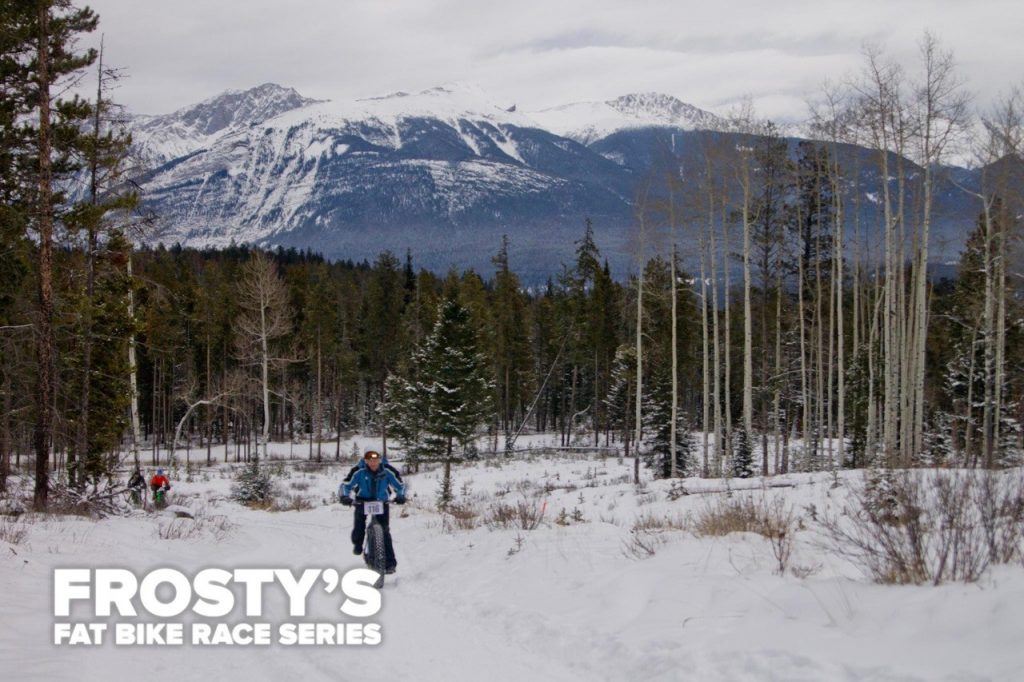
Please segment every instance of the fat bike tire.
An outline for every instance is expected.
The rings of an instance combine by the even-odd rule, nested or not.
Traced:
[[[378,573],[379,577],[374,585],[377,589],[383,586],[386,569],[386,556],[383,527],[378,523],[371,523],[367,530],[366,561],[369,567]]]

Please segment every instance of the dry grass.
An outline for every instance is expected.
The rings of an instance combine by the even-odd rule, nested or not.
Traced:
[[[176,518],[166,523],[158,524],[157,534],[161,539],[170,540],[189,540],[198,539],[207,536],[211,536],[218,541],[224,540],[232,531],[234,527],[226,515],[215,515],[213,516],[201,516],[193,519],[183,518]]]
[[[623,542],[623,553],[628,557],[636,559],[645,559],[654,556],[659,547],[663,545],[666,541],[663,535],[652,531],[634,528],[630,533],[628,539]]]
[[[795,533],[797,529],[798,517],[782,497],[769,498],[763,494],[759,500],[751,496],[721,497],[706,503],[693,520],[693,530],[699,536],[722,536],[736,532],[756,533],[768,540],[776,561],[776,572],[781,575],[786,572],[792,553]]]
[[[667,542],[666,532],[689,530],[691,525],[687,518],[680,515],[672,515],[658,516],[647,510],[637,516],[630,530],[629,536],[623,542],[623,552],[626,557],[637,559],[644,559],[655,555],[656,551]]]
[[[545,507],[536,501],[530,501],[523,499],[514,505],[498,502],[490,506],[485,515],[483,521],[487,528],[492,530],[513,528],[521,530],[534,530],[539,527],[544,517]]]
[[[301,495],[288,494],[283,496],[275,498],[267,509],[272,512],[299,511],[314,509],[314,504],[308,497]]]
[[[693,529],[696,534],[702,536],[722,536],[738,532],[759,532],[761,526],[760,509],[751,496],[745,496],[739,497],[720,497],[705,501],[703,508],[696,513],[693,522]]]
[[[8,543],[12,545],[19,545],[24,541],[28,533],[26,523],[15,520],[10,520],[4,517],[0,517],[0,540]]]
[[[479,512],[471,505],[467,503],[452,503],[448,504],[443,512],[442,527],[443,531],[449,533],[458,530],[472,530],[480,526]]]
[[[676,531],[689,530],[690,524],[685,517],[678,515],[657,516],[648,511],[637,516],[632,528],[632,532],[643,531]]]

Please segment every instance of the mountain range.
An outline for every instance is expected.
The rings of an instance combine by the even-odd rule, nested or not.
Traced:
[[[267,84],[244,91],[230,91],[163,116],[137,116],[130,123],[136,150],[149,169],[141,178],[145,205],[159,217],[148,242],[218,247],[235,243],[310,248],[330,258],[371,259],[385,248],[401,255],[410,248],[418,265],[441,271],[451,267],[488,270],[503,233],[510,235],[513,266],[528,283],[540,283],[568,262],[587,216],[593,221],[597,241],[619,277],[631,267],[630,238],[637,189],[669,149],[679,164],[697,163],[702,141],[723,127],[717,115],[659,93],[630,94],[607,101],[574,103],[532,112],[498,104],[477,86],[458,84],[349,101],[316,101],[282,86]],[[954,258],[977,212],[969,197],[949,183],[939,183],[936,203],[935,254],[938,261]],[[843,165],[860,168],[858,211],[850,211],[850,219],[870,224],[876,218],[878,177],[872,177],[868,150],[847,145],[841,152]],[[959,169],[957,181],[970,184],[976,181],[970,172]]]

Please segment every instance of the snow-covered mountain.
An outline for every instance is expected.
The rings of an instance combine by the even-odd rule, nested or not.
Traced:
[[[531,118],[493,103],[478,87],[455,84],[412,93],[399,93],[353,101],[310,102],[299,97],[280,98],[282,89],[244,93],[248,114],[225,122],[219,98],[177,112],[159,126],[152,118],[141,123],[151,156],[180,154],[154,167],[145,180],[146,200],[162,219],[153,240],[219,247],[234,242],[310,247],[335,257],[367,257],[385,249],[413,248],[424,264],[439,267],[485,263],[504,231],[510,233],[520,252],[541,257],[536,266],[548,273],[558,267],[558,245],[571,244],[587,214],[619,228],[630,212],[630,174],[583,145],[540,129]]]
[[[142,158],[151,165],[159,165],[183,156],[210,145],[221,136],[296,108],[303,107],[316,101],[300,96],[295,90],[268,83],[248,90],[230,90],[204,101],[165,115],[142,115],[134,117],[132,124],[133,141]]]
[[[245,91],[232,91],[165,116],[139,117],[133,122],[134,139],[151,170],[142,178],[145,202],[160,218],[148,241],[219,247],[233,242],[315,249],[330,258],[370,259],[386,248],[400,253],[411,247],[420,265],[440,270],[454,266],[486,269],[503,233],[511,237],[516,268],[528,283],[540,283],[570,259],[585,216],[593,220],[598,242],[618,272],[629,266],[628,234],[634,213],[632,201],[639,183],[670,151],[684,167],[698,166],[707,136],[730,137],[717,117],[670,96],[651,93],[524,113],[491,98],[476,86],[457,84],[355,100],[314,102],[285,87],[269,84]],[[935,238],[950,246],[940,259],[955,253],[975,210],[953,186],[937,188]],[[870,196],[879,178],[868,173],[858,185],[863,225],[877,224]],[[870,169],[866,149],[844,146],[840,164]]]
[[[544,128],[557,134],[588,145],[621,130],[659,127],[687,130],[713,130],[721,127],[722,121],[715,115],[668,95],[648,92],[628,95],[605,101],[577,102],[533,112],[529,115]]]

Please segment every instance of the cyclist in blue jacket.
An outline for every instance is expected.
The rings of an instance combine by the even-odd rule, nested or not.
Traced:
[[[384,531],[387,573],[394,573],[397,566],[389,524],[389,499],[391,489],[395,492],[394,503],[403,505],[406,501],[405,487],[396,469],[385,461],[377,451],[370,450],[365,453],[363,459],[346,477],[339,487],[339,495],[341,503],[346,506],[354,506],[354,524],[351,536],[354,555],[362,554],[366,527],[366,515],[362,504],[354,504],[354,502],[379,501],[383,502],[383,513],[378,519]],[[352,496],[353,492],[357,493],[354,501]]]

